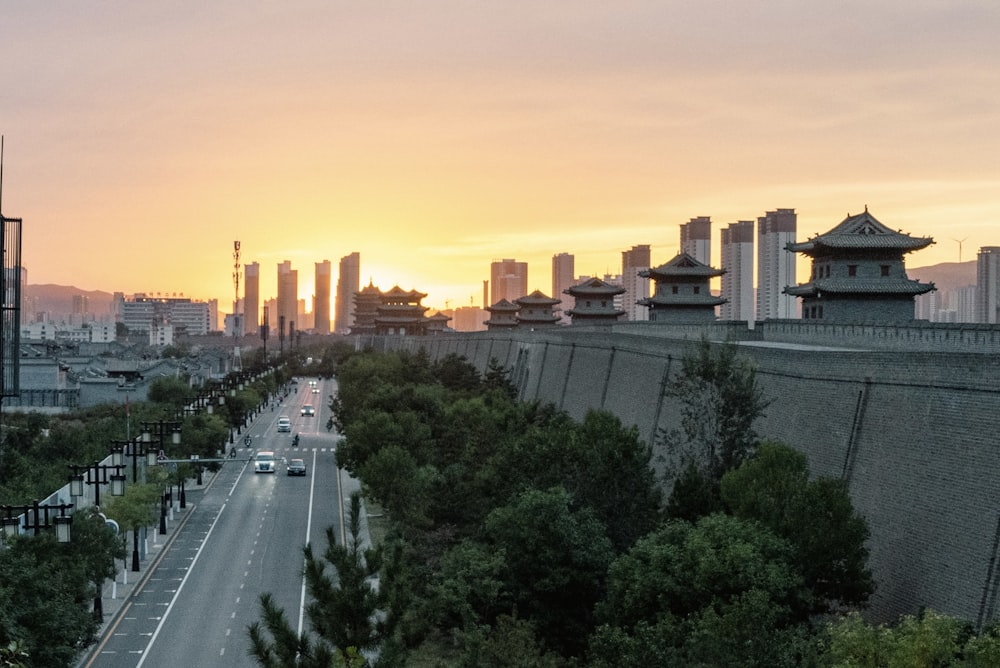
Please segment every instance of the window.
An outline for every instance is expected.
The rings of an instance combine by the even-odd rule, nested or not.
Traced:
[[[694,286],[693,290],[694,294],[700,294],[700,286]]]
[[[890,266],[888,265],[881,265],[881,276],[884,277],[888,277],[890,274]]]
[[[678,294],[678,286],[674,285],[676,286],[672,286],[672,294]]]
[[[851,277],[855,277],[857,274],[857,265],[848,265],[848,276]]]

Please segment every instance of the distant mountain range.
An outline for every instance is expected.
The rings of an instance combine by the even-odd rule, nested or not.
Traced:
[[[46,312],[56,315],[71,314],[73,310],[73,298],[79,296],[87,297],[87,311],[97,316],[110,314],[114,293],[96,290],[84,290],[71,286],[63,286],[51,284],[29,284],[22,287],[24,300],[29,312],[28,317],[38,312]]]
[[[977,260],[973,261],[944,263],[925,267],[911,268],[906,269],[908,277],[925,282],[933,282],[940,291],[953,290],[977,284]]]

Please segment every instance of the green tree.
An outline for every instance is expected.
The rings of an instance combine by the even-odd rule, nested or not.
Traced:
[[[854,510],[844,481],[828,478],[811,480],[805,455],[786,445],[778,443],[763,443],[755,457],[724,476],[720,485],[721,498],[730,512],[737,517],[757,521],[788,541],[796,548],[796,560],[811,594],[802,613],[804,617],[827,611],[842,605],[858,605],[866,602],[874,587],[872,576],[867,566],[868,551],[865,545],[869,535],[867,524]]]
[[[613,550],[605,527],[588,508],[573,511],[570,494],[560,487],[547,490],[526,490],[509,505],[494,510],[486,519],[483,534],[486,544],[504,552],[506,560],[505,583],[520,614],[533,623],[549,647],[567,656],[577,655],[582,651],[586,638],[593,626],[592,607],[602,596],[607,569],[613,557]]]
[[[264,623],[254,622],[247,628],[251,644],[250,654],[260,666],[269,667],[301,666],[305,668],[319,668],[333,665],[364,666],[361,652],[377,650],[383,636],[383,624],[377,620],[384,599],[372,584],[381,564],[381,548],[363,548],[360,535],[361,499],[356,492],[351,497],[348,528],[350,539],[348,545],[337,545],[335,532],[331,526],[326,531],[328,546],[321,559],[314,556],[311,545],[304,546],[306,587],[312,599],[305,609],[311,626],[318,639],[313,642],[307,634],[297,635],[291,627],[282,610],[276,607],[269,593],[262,594],[260,601]]]
[[[625,665],[640,665],[640,661],[656,659],[679,665],[751,665],[768,666],[793,665],[800,636],[791,612],[801,594],[802,578],[794,564],[792,546],[758,524],[718,514],[702,518],[695,524],[673,521],[638,541],[628,553],[616,559],[609,569],[607,597],[597,607],[598,620],[603,623],[591,640],[591,653],[596,665],[612,665],[618,656],[632,657]]]
[[[717,346],[703,339],[695,350],[683,358],[681,371],[669,386],[669,394],[680,402],[681,420],[681,433],[660,434],[682,453],[681,466],[693,461],[711,480],[718,482],[726,471],[735,468],[752,454],[756,446],[757,436],[753,426],[756,419],[762,416],[768,404],[757,382],[755,367],[749,358],[740,354],[736,345],[731,342]]]
[[[830,668],[932,668],[958,666],[999,665],[995,663],[981,663],[982,659],[997,657],[996,646],[993,642],[992,655],[978,653],[979,648],[986,647],[990,638],[980,641],[972,636],[970,625],[956,618],[928,611],[918,616],[905,616],[894,626],[874,626],[864,622],[858,613],[850,613],[830,623],[826,630],[826,646],[820,664]],[[964,648],[969,650],[967,658]]]
[[[458,664],[464,668],[558,668],[566,664],[560,657],[546,650],[544,644],[540,642],[533,626],[529,621],[509,615],[501,615],[494,625],[478,629],[463,636],[466,648]]]
[[[481,381],[478,371],[468,361],[466,357],[451,353],[443,358],[434,362],[431,367],[434,378],[442,385],[449,389],[461,392],[474,392],[480,389]]]
[[[186,381],[181,378],[170,376],[154,379],[150,385],[148,393],[148,401],[156,403],[165,404],[175,408],[180,408],[194,399],[195,393]]]
[[[510,370],[503,367],[497,358],[491,357],[488,364],[483,380],[483,387],[488,391],[493,391],[498,392],[507,399],[512,401],[516,399],[517,395],[517,389],[510,378]]]
[[[436,624],[442,628],[455,628],[471,632],[479,627],[492,625],[503,611],[513,609],[510,594],[505,585],[506,553],[468,538],[454,546],[443,555],[439,572],[434,577],[432,608]]]
[[[142,483],[134,482],[127,485],[123,497],[111,497],[111,502],[105,506],[104,510],[106,515],[117,522],[123,531],[132,533],[133,549],[133,562],[130,570],[139,571],[138,558],[139,531],[142,527],[151,526],[156,523],[159,512],[158,505],[163,483],[152,482]]]
[[[29,657],[28,664],[34,667],[63,667],[71,664],[80,651],[94,642],[97,625],[92,609],[99,581],[114,575],[114,560],[120,553],[119,544],[95,510],[81,510],[74,514],[73,535],[71,543],[59,544],[52,532],[42,532],[39,536],[27,535],[5,539],[4,549],[0,549],[0,647],[16,643]]]

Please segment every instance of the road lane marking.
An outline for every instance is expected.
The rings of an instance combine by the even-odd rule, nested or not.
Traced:
[[[202,553],[200,548],[191,565],[191,568],[187,570],[177,590],[166,609],[161,620],[157,626],[139,661],[136,665],[136,668],[141,668],[149,654],[149,650],[155,642],[167,619],[188,578],[193,571],[193,567]],[[206,540],[202,547],[206,544],[217,523],[221,517],[227,505],[223,504],[211,525],[206,536]]]

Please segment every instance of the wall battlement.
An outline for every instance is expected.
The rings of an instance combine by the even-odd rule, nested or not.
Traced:
[[[767,321],[749,329],[739,323],[713,323],[706,327],[635,323],[593,329],[566,327],[526,332],[488,332],[429,337],[370,338],[358,343],[379,350],[424,348],[433,359],[458,353],[483,371],[492,357],[511,370],[522,399],[551,402],[580,420],[589,408],[605,408],[639,429],[641,436],[654,445],[654,456],[660,464],[671,457],[656,435],[679,424],[679,407],[665,392],[685,355],[702,336],[711,341],[735,340],[758,367],[758,378],[770,406],[756,426],[761,438],[784,441],[806,453],[813,475],[845,477],[854,503],[871,527],[870,564],[878,586],[869,608],[872,620],[887,621],[925,606],[981,624],[998,619],[997,596],[1000,585],[1000,443],[995,435],[1000,403],[1000,327],[917,324],[911,326],[825,325],[787,321]]]

